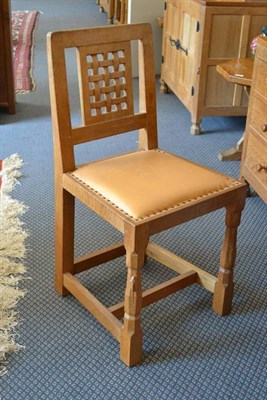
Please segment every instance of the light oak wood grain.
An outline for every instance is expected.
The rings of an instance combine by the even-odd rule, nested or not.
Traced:
[[[240,176],[250,183],[263,200],[267,203],[267,38],[263,38],[258,41],[253,71],[252,84],[250,94],[250,99],[248,115],[246,126],[245,135],[244,146],[241,163]]]
[[[144,152],[154,152],[161,158],[163,152],[158,149],[155,87],[152,39],[152,32],[149,24],[133,24],[133,25],[83,29],[63,32],[55,32],[48,35],[49,78],[53,127],[55,170],[55,257],[56,290],[62,296],[72,293],[120,343],[120,358],[128,366],[133,366],[142,360],[143,335],[141,320],[141,308],[148,305],[190,285],[199,284],[216,295],[213,308],[220,315],[228,313],[231,307],[232,295],[232,274],[236,242],[236,230],[238,222],[235,216],[240,214],[244,206],[247,184],[235,181],[230,184],[229,179],[218,174],[215,175],[226,183],[224,188],[205,193],[194,198],[188,193],[188,199],[172,207],[167,207],[143,217],[135,218],[75,175],[76,167],[74,152],[75,145],[123,133],[125,131],[139,129],[139,141],[137,150],[123,156],[150,154]],[[211,212],[223,207],[228,210],[226,238],[223,249],[222,264],[218,279],[197,267],[183,260],[149,241],[151,235]],[[127,114],[115,113],[107,105],[102,115],[102,103],[95,115],[89,115],[91,105],[97,109],[99,99],[88,99],[88,64],[93,71],[89,78],[90,84],[101,81],[108,83],[110,60],[106,57],[97,57],[105,52],[112,53],[123,50],[127,58],[123,64],[127,70],[122,73],[129,83],[131,68],[129,45],[132,40],[139,40],[139,111],[134,113],[132,88],[127,82]],[[78,199],[123,234],[123,241],[74,260],[74,199]],[[127,275],[124,301],[108,308],[86,289],[74,275],[126,254]],[[71,123],[69,97],[66,72],[65,48],[76,47],[79,73],[82,125],[75,128]],[[147,257],[152,257],[181,275],[142,293],[141,272]],[[222,268],[231,271],[231,279],[227,281],[229,288],[224,291],[225,276],[228,272],[222,272]],[[113,91],[119,95],[119,89],[124,82],[114,79]],[[109,93],[109,84],[101,85],[96,84],[93,88],[97,91],[103,88]],[[112,58],[112,64],[118,63],[122,53]],[[127,189],[131,182],[121,182],[120,186]],[[150,187],[152,179],[148,177],[144,185]],[[198,172],[209,169],[200,166],[196,166]],[[110,157],[109,161],[117,161],[118,155]],[[174,158],[176,164],[178,157],[169,155]],[[123,324],[117,319],[123,317]],[[171,177],[174,171],[169,171]],[[157,182],[160,189],[161,182]],[[109,99],[103,98],[108,103]]]
[[[162,54],[163,58],[161,73],[161,93],[167,93],[167,86],[176,94],[191,114],[191,134],[197,134],[201,133],[200,124],[203,116],[246,115],[247,111],[248,100],[243,88],[237,85],[235,86],[216,73],[216,65],[224,62],[230,59],[251,57],[250,43],[253,38],[261,33],[261,25],[266,25],[267,11],[267,1],[209,1],[187,0],[167,0],[164,14]],[[176,41],[180,40],[182,47],[188,50],[187,54],[183,51],[178,49],[170,43],[170,38]]]

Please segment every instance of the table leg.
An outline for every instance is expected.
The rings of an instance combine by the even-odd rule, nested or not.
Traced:
[[[244,134],[239,141],[238,141],[236,146],[224,151],[219,153],[218,156],[219,160],[224,161],[240,161],[242,157],[242,153],[244,138]]]

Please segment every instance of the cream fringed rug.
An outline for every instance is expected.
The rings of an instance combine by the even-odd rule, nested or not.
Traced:
[[[18,287],[25,269],[22,261],[25,256],[25,240],[28,234],[24,231],[20,217],[25,211],[25,206],[20,202],[11,198],[10,193],[21,175],[19,171],[23,163],[19,156],[15,154],[8,158],[0,161],[0,376],[4,375],[7,371],[6,366],[6,354],[17,350],[23,346],[16,343],[14,329],[17,324],[17,314],[14,309],[19,299],[24,296],[24,291]]]

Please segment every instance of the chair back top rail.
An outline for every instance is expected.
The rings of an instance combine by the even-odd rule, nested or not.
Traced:
[[[60,46],[64,48],[80,47],[87,46],[102,44],[113,43],[124,41],[143,40],[151,34],[151,27],[149,23],[135,23],[137,24],[123,25],[115,25],[85,28],[72,29],[60,31],[50,32],[46,35],[49,39],[53,37],[58,38],[60,42]]]

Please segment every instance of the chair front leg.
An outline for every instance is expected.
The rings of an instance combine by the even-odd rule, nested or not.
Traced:
[[[236,249],[237,229],[240,223],[242,209],[236,210],[229,208],[226,212],[226,218],[225,222],[226,226],[226,230],[225,234],[224,241],[221,253],[220,267],[218,276],[218,280],[215,286],[213,301],[213,309],[218,315],[222,316],[226,315],[230,313],[232,308],[232,302],[234,285],[233,278],[233,271],[235,262],[236,254]]]
[[[125,241],[124,243],[126,250],[127,281],[126,285],[124,309],[124,323],[121,334],[120,347],[120,359],[128,366],[132,366],[140,362],[142,358],[142,352],[143,336],[140,317],[142,306],[141,270],[143,266],[145,258],[145,253],[148,242],[148,235],[145,228],[137,229],[137,227],[128,228],[128,226],[125,231]]]
[[[58,293],[63,296],[67,295],[69,292],[63,285],[63,273],[68,272],[73,273],[74,261],[74,213],[75,199],[70,193],[63,189],[61,185],[56,185],[55,206],[55,288]]]

